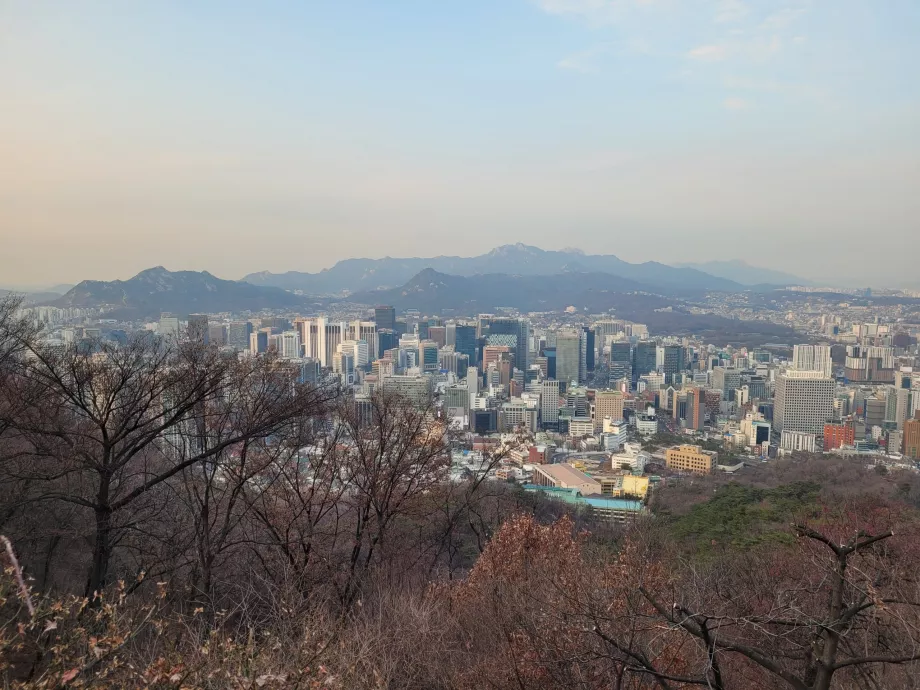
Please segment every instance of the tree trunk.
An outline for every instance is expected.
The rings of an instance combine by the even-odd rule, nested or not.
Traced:
[[[102,591],[106,584],[112,548],[112,510],[109,504],[110,480],[106,475],[100,479],[100,485],[94,510],[95,520],[95,538],[93,547],[92,562],[85,593],[86,597],[92,599],[95,593]]]

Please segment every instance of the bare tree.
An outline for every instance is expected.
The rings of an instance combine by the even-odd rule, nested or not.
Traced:
[[[706,653],[714,687],[728,687],[722,679],[724,667],[740,660],[758,667],[797,690],[828,690],[840,674],[858,687],[891,687],[890,681],[885,679],[896,667],[920,659],[920,588],[912,562],[916,552],[916,525],[900,522],[905,533],[896,535],[893,518],[867,503],[856,508],[828,510],[814,525],[799,523],[792,527],[798,540],[794,549],[761,550],[744,555],[734,554],[730,561],[703,572],[690,568],[674,591],[665,594],[643,586],[640,590],[664,622],[696,639]]]
[[[215,350],[194,345],[165,347],[150,338],[134,338],[125,347],[102,342],[92,349],[74,347],[55,349],[32,344],[28,348],[29,359],[13,379],[14,392],[29,404],[6,419],[25,465],[17,468],[42,488],[31,500],[63,502],[91,511],[93,522],[91,561],[85,589],[87,596],[102,589],[108,581],[113,550],[126,533],[145,519],[141,506],[149,503],[170,479],[224,453],[233,452],[251,441],[270,438],[322,409],[324,392],[296,384],[296,372],[272,358],[229,359]],[[147,509],[162,509],[162,500]]]

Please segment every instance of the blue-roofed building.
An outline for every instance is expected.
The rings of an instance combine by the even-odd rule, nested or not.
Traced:
[[[633,520],[646,513],[646,509],[642,501],[594,496],[584,496],[578,489],[574,489],[525,484],[522,489],[529,492],[539,493],[548,498],[561,501],[589,511],[597,517],[616,522],[624,523]]]

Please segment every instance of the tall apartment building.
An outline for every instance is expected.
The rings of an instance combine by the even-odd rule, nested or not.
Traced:
[[[834,398],[836,385],[833,379],[826,378],[822,372],[790,370],[777,378],[773,421],[776,432],[791,431],[818,434],[823,432],[824,424],[834,416]]]
[[[833,376],[833,364],[831,354],[831,347],[828,345],[795,345],[791,364],[793,369],[805,371],[819,371],[829,378]]]

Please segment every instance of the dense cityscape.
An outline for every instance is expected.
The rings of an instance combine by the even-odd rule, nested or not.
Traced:
[[[336,303],[336,310],[312,317],[275,309],[271,314],[161,314],[160,319],[122,323],[105,317],[105,309],[27,307],[25,312],[43,326],[44,341],[58,347],[92,347],[101,339],[125,342],[141,333],[166,341],[195,342],[236,357],[275,356],[298,367],[300,382],[337,387],[359,410],[378,391],[396,394],[423,408],[434,402],[438,417],[458,433],[452,444],[452,476],[459,480],[480,474],[583,506],[613,520],[628,520],[643,511],[655,486],[690,473],[743,472],[745,466],[796,453],[830,453],[861,458],[866,464],[916,471],[920,464],[920,303],[909,294],[892,291],[880,296],[862,289],[849,295],[827,288],[795,288],[756,293],[706,293],[690,310],[691,315],[713,313],[735,320],[761,320],[792,328],[802,342],[764,343],[760,346],[718,346],[699,337],[652,334],[646,325],[616,318],[615,314],[584,314],[574,305],[559,313],[519,313],[513,309],[458,318],[383,305]],[[494,467],[489,451],[511,444],[515,447]]]

